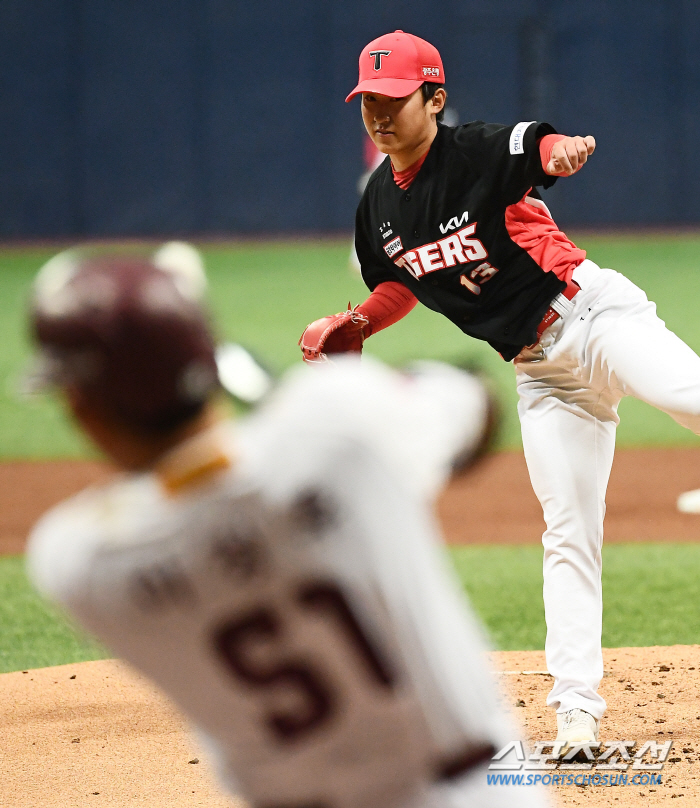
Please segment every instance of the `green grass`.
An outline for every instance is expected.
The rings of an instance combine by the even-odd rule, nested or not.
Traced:
[[[603,642],[606,647],[688,644],[697,643],[700,636],[700,605],[694,595],[700,575],[700,546],[689,544],[643,544],[639,545],[612,545],[604,549],[605,608]],[[457,569],[477,611],[487,626],[497,647],[504,650],[540,649],[544,647],[545,631],[541,590],[541,547],[452,547],[451,552]],[[34,592],[25,576],[21,558],[0,558],[0,624],[3,629],[3,641],[0,645],[0,672],[26,669],[101,658],[108,655],[106,651],[74,629],[59,612],[49,606]]]
[[[363,300],[367,292],[359,277],[347,269],[348,241],[336,241],[204,246],[211,287],[211,300],[220,338],[242,341],[279,373],[300,360],[296,341],[307,322]],[[613,545],[605,549],[605,592],[604,645],[611,646],[692,643],[700,636],[700,608],[692,597],[700,572],[700,545]],[[32,351],[26,338],[25,305],[34,273],[56,250],[32,248],[0,250],[0,445],[0,459],[89,457],[93,451],[65,417],[59,402],[49,398],[26,402],[16,395],[16,382]],[[452,549],[453,558],[476,608],[487,625],[497,646],[503,649],[534,649],[544,647],[544,623],[541,593],[541,549],[537,547],[468,547]],[[595,261],[623,272],[647,292],[671,328],[700,352],[700,319],[696,314],[700,292],[700,236],[583,236],[575,239]],[[0,672],[104,657],[106,651],[70,626],[63,616],[40,600],[27,582],[20,558],[0,558],[0,624],[4,632],[0,650]],[[396,366],[416,358],[460,359],[480,365],[492,377],[504,403],[505,419],[501,447],[520,447],[512,366],[502,361],[487,345],[467,338],[443,318],[419,306],[405,320],[372,338],[367,347],[369,352]],[[697,439],[649,406],[629,399],[622,403],[618,446],[697,445]]]
[[[610,647],[692,644],[700,643],[700,603],[695,596],[700,575],[700,544],[651,544],[613,544],[604,548],[603,582],[604,598],[603,646]],[[495,645],[502,650],[543,649],[545,628],[542,600],[542,549],[538,546],[507,546],[475,547],[468,546],[451,549],[455,564],[476,609],[490,631]]]
[[[299,361],[297,339],[308,321],[344,308],[349,298],[355,304],[366,297],[366,290],[358,276],[347,268],[349,240],[203,246],[211,285],[211,300],[221,338],[236,339],[246,344],[278,372]],[[18,399],[13,388],[30,352],[25,335],[24,308],[33,274],[55,250],[33,248],[0,250],[0,378],[0,458],[89,457],[90,449],[65,418],[58,403],[48,399],[29,404]],[[700,351],[700,319],[695,315],[700,297],[700,236],[584,236],[574,239],[588,250],[590,258],[625,273],[648,293],[671,328],[696,349]],[[414,358],[463,359],[480,365],[492,376],[504,402],[505,420],[500,446],[514,449],[520,446],[512,365],[505,363],[485,344],[468,338],[444,318],[420,306],[404,320],[369,340],[367,351],[397,366]],[[627,400],[621,406],[622,423],[618,435],[618,445],[697,445],[697,439],[660,413],[639,402]]]
[[[3,557],[0,561],[0,625],[2,629],[2,641],[0,645],[0,672],[29,669],[103,658],[107,655],[103,648],[74,628],[61,612],[45,602],[35,591],[26,578],[23,558]]]

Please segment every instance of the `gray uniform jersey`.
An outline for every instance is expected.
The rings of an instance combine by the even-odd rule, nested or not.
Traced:
[[[437,541],[429,501],[448,464],[448,451],[421,448],[415,414],[461,412],[475,389],[452,370],[433,369],[419,381],[407,381],[373,363],[346,362],[332,368],[306,369],[286,383],[268,407],[244,425],[219,427],[177,448],[156,473],[123,478],[103,488],[88,490],[50,512],[36,527],[28,550],[31,573],[39,588],[62,604],[119,655],[149,675],[179,704],[206,738],[224,781],[258,808],[390,808],[541,804],[531,789],[486,788],[485,768],[471,765],[514,737],[497,704],[482,654],[484,643]],[[450,425],[455,443],[464,442],[466,417]],[[373,414],[365,425],[357,401]]]

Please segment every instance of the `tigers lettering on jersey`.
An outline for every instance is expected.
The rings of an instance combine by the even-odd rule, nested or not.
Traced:
[[[408,251],[393,260],[397,266],[407,269],[418,280],[425,275],[440,269],[482,260],[488,257],[488,252],[480,239],[470,237],[475,233],[477,221],[450,235],[435,242],[429,243]],[[491,278],[498,270],[488,264],[482,264],[470,273],[471,281],[463,284],[472,291],[476,288],[480,290],[476,283],[483,283]],[[474,283],[474,278],[480,278]],[[489,267],[488,271],[482,268]]]

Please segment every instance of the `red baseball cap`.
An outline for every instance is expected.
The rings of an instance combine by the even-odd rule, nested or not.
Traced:
[[[398,30],[373,40],[362,51],[359,60],[359,82],[352,92],[346,97],[346,103],[361,92],[374,92],[391,97],[400,98],[411,94],[426,81],[440,84],[444,84],[444,71],[440,54],[434,46],[419,37]]]

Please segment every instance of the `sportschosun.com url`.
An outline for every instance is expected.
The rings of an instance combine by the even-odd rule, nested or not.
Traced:
[[[638,773],[631,775],[624,773],[605,774],[591,773],[573,773],[531,774],[487,774],[487,785],[518,786],[552,785],[589,786],[607,787],[614,786],[639,786],[658,785],[662,783],[661,774],[643,773]]]

